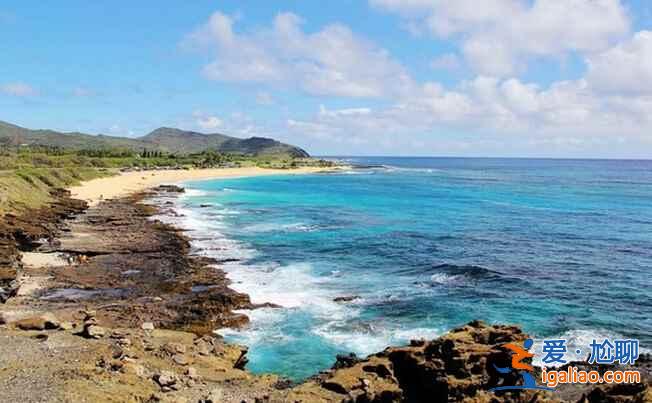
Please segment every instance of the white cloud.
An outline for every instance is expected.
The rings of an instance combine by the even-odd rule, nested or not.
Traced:
[[[439,137],[440,133],[456,132],[476,136],[470,145],[481,146],[483,139],[499,137],[503,141],[511,138],[514,144],[529,144],[536,151],[537,144],[562,146],[571,144],[579,148],[591,144],[611,144],[626,139],[634,141],[650,140],[649,132],[652,128],[652,97],[623,97],[605,96],[594,91],[585,79],[557,82],[545,88],[513,78],[501,79],[481,76],[461,84],[453,90],[447,90],[435,83],[426,83],[415,93],[384,109],[356,108],[330,110],[323,106],[311,119],[288,122],[288,130],[319,138],[330,136],[340,142],[350,141],[355,144],[366,142],[373,147],[378,146],[373,140],[382,134],[390,150],[404,148],[407,143],[425,134],[432,144],[438,141],[452,141],[448,136]],[[429,151],[416,149],[422,153]]]
[[[271,27],[248,32],[234,31],[234,18],[218,13],[214,14],[207,24],[190,36],[186,43],[213,50],[216,59],[205,67],[205,75],[214,80],[258,84],[256,102],[267,105],[270,98],[267,86],[281,86],[314,95],[349,97],[350,107],[331,109],[324,104],[311,116],[297,117],[286,111],[281,124],[257,123],[253,120],[238,122],[229,117],[222,126],[224,131],[246,135],[266,133],[300,144],[308,137],[315,146],[330,150],[330,144],[361,146],[368,150],[384,149],[388,153],[412,147],[409,153],[430,154],[448,148],[462,152],[475,149],[502,154],[506,149],[523,150],[531,154],[554,147],[560,150],[602,149],[606,153],[629,144],[652,144],[652,98],[650,94],[650,32],[644,31],[619,43],[613,41],[628,31],[629,22],[620,3],[614,0],[570,0],[565,2],[504,0],[488,2],[408,0],[404,1],[376,0],[375,4],[401,13],[407,20],[420,22],[422,28],[439,37],[453,37],[460,42],[460,52],[477,71],[488,72],[448,88],[436,82],[418,82],[386,51],[358,36],[345,26],[335,23],[309,34],[302,30],[300,18],[292,14],[278,14]],[[571,52],[583,52],[590,70],[585,77],[543,85],[524,81],[512,73],[525,69],[531,57],[559,57]],[[430,67],[452,69],[462,65],[455,52],[433,59]],[[361,98],[386,98],[369,107]]]
[[[640,31],[629,40],[602,53],[589,56],[586,61],[589,67],[588,80],[593,87],[612,93],[643,94],[652,94],[652,31]]]
[[[201,128],[206,130],[215,129],[221,127],[223,123],[222,120],[215,116],[205,116],[207,117],[202,117],[197,119],[197,123]]]
[[[440,38],[455,38],[460,40],[463,52],[470,65],[481,74],[508,76],[525,68],[527,60],[533,57],[559,57],[571,52],[591,52],[602,51],[627,34],[630,28],[630,20],[620,0],[536,0],[529,2],[518,0],[458,0],[454,1],[440,0],[370,0],[371,4],[379,8],[397,13],[408,21],[411,27],[418,27]]]
[[[200,128],[204,130],[213,130],[218,128],[223,125],[223,121],[218,117],[213,115],[207,114],[201,111],[196,111],[192,113],[195,120],[195,124]]]
[[[208,79],[220,81],[248,83],[261,83],[293,86],[309,94],[354,97],[376,97],[393,96],[408,91],[413,82],[401,64],[392,59],[387,51],[356,35],[346,26],[339,24],[329,25],[314,33],[306,33],[301,29],[302,19],[291,13],[278,14],[269,28],[241,34],[233,31],[234,19],[217,11],[210,17],[209,21],[186,39],[185,45],[211,49],[215,52],[215,60],[204,67],[203,73]]]
[[[20,97],[30,97],[39,95],[39,91],[35,88],[27,84],[20,82],[13,82],[11,83],[7,83],[3,85],[0,85],[0,92],[13,96]]]

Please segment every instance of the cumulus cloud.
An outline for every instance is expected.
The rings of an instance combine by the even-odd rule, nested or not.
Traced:
[[[22,82],[14,82],[10,83],[7,83],[3,85],[0,85],[0,92],[13,96],[20,97],[30,97],[39,95],[39,91],[32,86]]]
[[[419,82],[386,51],[340,24],[329,25],[313,33],[303,32],[301,19],[292,13],[279,14],[269,27],[242,33],[234,29],[235,19],[219,12],[212,15],[208,22],[187,38],[186,44],[210,50],[215,58],[203,71],[207,78],[219,81],[264,84],[255,97],[257,103],[266,105],[274,102],[264,86],[282,86],[313,95],[346,97],[351,107],[330,109],[325,103],[310,116],[284,116],[282,125],[261,127],[254,122],[235,124],[228,119],[224,129],[238,128],[242,134],[266,132],[289,134],[287,141],[309,138],[317,144],[365,145],[365,149],[385,148],[387,152],[412,147],[412,153],[431,153],[444,146],[460,152],[478,147],[489,151],[490,143],[496,145],[496,154],[517,144],[530,151],[552,147],[578,149],[598,145],[610,152],[610,145],[631,142],[651,144],[652,121],[651,54],[651,32],[643,31],[628,37],[629,21],[620,2],[613,0],[570,0],[566,2],[501,0],[485,2],[424,0],[371,0],[376,6],[398,12],[407,20],[419,23],[421,28],[439,37],[459,40],[459,54],[480,72],[474,77],[448,87],[433,81]],[[589,69],[584,77],[545,84],[524,81],[516,72],[524,70],[530,57],[556,57],[570,52],[582,52]],[[433,69],[457,69],[462,64],[458,53],[448,53],[431,60]],[[369,106],[365,98],[383,98]],[[465,139],[452,138],[449,133],[457,133]]]
[[[451,91],[435,83],[425,83],[413,94],[389,107],[380,109],[358,108],[330,110],[323,106],[311,119],[288,121],[288,130],[318,137],[332,136],[342,141],[347,138],[367,139],[371,143],[381,133],[394,141],[394,147],[421,134],[427,134],[433,140],[447,140],[439,137],[439,133],[459,132],[491,137],[498,134],[505,139],[515,135],[519,143],[544,144],[561,146],[564,138],[578,146],[588,142],[602,141],[608,143],[620,138],[631,137],[641,139],[649,137],[644,134],[652,128],[652,97],[639,97],[605,96],[593,90],[585,79],[556,82],[544,88],[515,78],[505,79],[483,76],[464,82]],[[473,143],[477,145],[480,139],[476,138]]]
[[[235,19],[220,12],[215,12],[206,23],[185,39],[185,45],[211,50],[215,55],[215,60],[204,67],[203,74],[207,79],[230,82],[274,84],[295,87],[311,95],[327,95],[353,97],[376,97],[395,96],[408,90],[413,83],[403,66],[389,56],[388,52],[369,41],[356,35],[346,25],[332,24],[315,33],[305,33],[302,29],[302,19],[293,13],[281,13],[276,16],[270,27],[242,34],[234,32]]]
[[[497,76],[509,76],[524,69],[526,60],[533,57],[559,57],[571,52],[590,52],[603,51],[630,31],[630,21],[625,8],[619,0],[536,0],[529,2],[518,0],[489,0],[485,1],[467,0],[369,0],[372,5],[381,9],[397,13],[407,20],[410,26],[427,32],[439,38],[454,38],[460,40],[463,53],[470,65],[479,73]]]
[[[604,52],[589,56],[587,62],[589,70],[588,79],[592,86],[598,89],[612,93],[643,94],[652,94],[652,31],[640,31],[630,39]]]

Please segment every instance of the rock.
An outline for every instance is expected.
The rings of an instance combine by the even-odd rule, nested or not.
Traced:
[[[350,302],[361,298],[360,296],[356,295],[352,296],[345,296],[337,297],[332,300],[335,302]]]
[[[504,367],[509,366],[511,359],[510,353],[501,346],[507,342],[520,343],[527,338],[519,328],[511,326],[489,326],[481,322],[473,322],[434,340],[414,342],[404,347],[392,347],[361,361],[354,355],[339,356],[332,370],[317,376],[313,382],[315,387],[343,396],[342,401],[353,402],[445,401],[452,402],[479,403],[497,402],[495,395],[486,391],[501,383],[515,386],[519,380],[518,374],[499,374],[493,366]],[[544,402],[530,394],[524,393],[510,397],[509,403]],[[559,402],[552,397],[545,402]]]
[[[194,379],[195,380],[199,379],[199,375],[197,370],[193,367],[188,367],[186,374],[190,379]]]
[[[159,185],[155,190],[160,192],[179,193],[185,193],[185,188],[174,185]]]
[[[4,325],[4,324],[8,323],[8,321],[4,313],[0,312],[0,325]]]
[[[44,341],[48,340],[49,336],[48,335],[43,333],[41,333],[31,336],[31,338],[40,341]]]
[[[403,398],[403,392],[397,379],[393,376],[391,363],[387,358],[381,357],[371,357],[369,360],[355,364],[351,367],[340,369],[332,372],[331,376],[324,380],[322,387],[328,390],[345,395],[355,396],[354,401],[381,401],[375,399],[380,396],[384,396],[382,401],[392,402],[400,402]],[[383,368],[383,370],[378,370],[378,368]]]
[[[333,366],[332,369],[348,368],[362,361],[359,359],[355,353],[351,353],[347,355],[343,354],[338,354],[336,357],[336,362]]]
[[[180,354],[177,354],[173,356],[173,361],[177,364],[183,366],[189,365],[190,362],[189,361],[184,355]]]
[[[240,353],[238,358],[235,362],[233,366],[236,369],[244,370],[245,367],[248,362],[248,357],[247,359],[246,355],[248,352],[248,348],[243,346],[240,346]]]
[[[73,329],[74,327],[74,325],[70,322],[61,322],[60,325],[60,329],[65,331],[69,331]]]
[[[54,315],[50,313],[45,313],[40,315],[26,318],[17,321],[12,323],[11,325],[16,328],[27,331],[30,330],[51,330],[60,328],[60,323]]]
[[[213,388],[209,393],[201,402],[204,403],[219,403],[223,402],[223,392],[221,388]]]
[[[95,325],[86,325],[82,334],[85,338],[99,339],[105,336],[106,332],[106,330],[102,327]]]
[[[170,388],[172,389],[177,382],[177,377],[173,372],[169,371],[162,371],[159,373],[154,375],[154,380],[158,383],[161,388]]]
[[[141,325],[141,329],[145,330],[146,331],[153,331],[155,328],[153,323],[151,322],[145,322]]]
[[[146,377],[147,373],[147,371],[143,365],[138,364],[134,362],[125,362],[121,370],[123,373],[128,374],[132,374],[142,378]]]
[[[128,338],[117,339],[117,344],[123,347],[129,347],[132,345],[132,341]]]
[[[118,329],[116,329],[111,332],[111,336],[110,337],[114,339],[122,339],[126,338],[129,335],[127,331]]]
[[[195,346],[196,352],[200,355],[204,356],[208,356],[212,355],[214,350],[214,346],[203,340],[199,340],[196,344]]]
[[[82,313],[84,316],[83,320],[86,322],[95,320],[96,316],[96,311],[94,310],[84,310],[86,311],[82,311]]]
[[[164,351],[168,353],[173,355],[176,354],[185,354],[187,350],[185,345],[184,345],[180,343],[170,342],[171,343],[166,343],[162,348]]]

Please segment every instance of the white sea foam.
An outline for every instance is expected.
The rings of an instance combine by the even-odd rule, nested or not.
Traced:
[[[303,223],[290,223],[286,224],[270,223],[260,223],[247,226],[242,229],[245,232],[255,233],[278,232],[308,232],[313,231],[317,228],[316,226]]]
[[[376,321],[376,322],[350,326],[351,325],[344,326],[340,323],[336,322],[331,322],[317,328],[314,333],[334,344],[359,355],[364,356],[381,351],[390,346],[401,345],[407,344],[410,340],[419,339],[433,339],[441,335],[442,331],[438,329],[416,327],[418,328],[397,328],[390,326],[385,327],[383,323]]]
[[[464,279],[464,275],[450,275],[443,273],[434,273],[430,279],[432,283],[437,284],[443,285],[452,284],[458,283]]]
[[[233,282],[232,287],[238,291],[248,293],[253,303],[261,303],[270,302],[286,308],[301,308],[315,314],[338,315],[347,308],[332,301],[336,295],[327,289],[327,284],[330,280],[326,277],[315,276],[311,265],[306,263],[298,263],[284,266],[270,264],[264,265],[235,265],[226,269],[229,276]]]
[[[225,337],[233,337],[237,338],[239,342],[249,346],[256,345],[262,343],[282,343],[291,341],[295,338],[283,330],[281,326],[286,320],[287,316],[285,311],[277,308],[260,308],[262,309],[238,311],[247,315],[250,319],[249,325],[244,329],[236,329],[222,328],[215,332]]]
[[[205,197],[211,195],[211,193],[207,191],[197,189],[189,188],[185,188],[185,189],[184,193],[180,194],[181,199],[185,198],[198,197]]]

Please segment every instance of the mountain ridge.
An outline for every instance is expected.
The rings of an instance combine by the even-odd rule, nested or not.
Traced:
[[[31,145],[54,146],[69,149],[81,149],[124,148],[136,151],[144,149],[168,152],[178,154],[191,154],[211,150],[219,152],[244,154],[257,156],[274,155],[285,155],[298,158],[305,158],[311,156],[304,150],[296,146],[283,143],[274,139],[261,137],[239,138],[219,133],[212,133],[208,134],[168,127],[161,127],[141,137],[131,138],[99,134],[95,135],[77,132],[61,132],[45,129],[29,129],[4,121],[0,121],[0,144],[17,146],[24,144]]]

